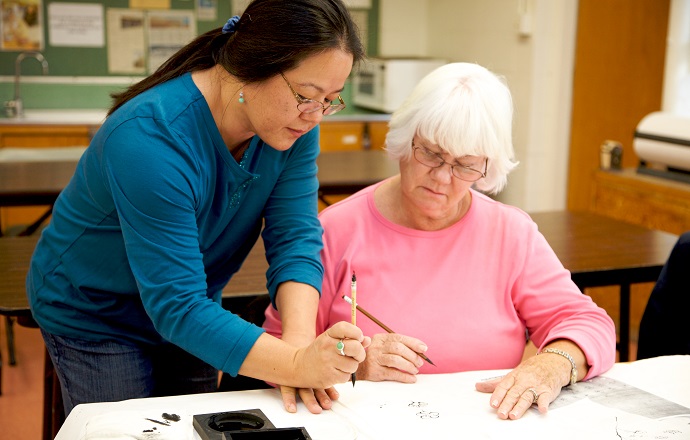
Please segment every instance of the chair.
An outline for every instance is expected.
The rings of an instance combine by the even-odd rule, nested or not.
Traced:
[[[667,355],[690,355],[690,329],[687,323],[690,313],[690,277],[688,273],[690,269],[690,230],[680,236],[662,270],[648,301],[640,324],[637,359],[644,359],[652,357]]]

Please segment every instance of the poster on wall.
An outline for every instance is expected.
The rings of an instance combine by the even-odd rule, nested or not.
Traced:
[[[44,46],[42,16],[42,0],[0,0],[0,33],[2,37],[0,43],[0,49],[4,51],[31,51],[42,50]]]
[[[109,8],[107,12],[107,36],[108,40],[107,51],[109,73],[134,74],[146,74],[145,51],[145,45],[144,41],[145,30],[144,26],[145,22],[144,12],[140,10]]]
[[[183,11],[173,10],[171,11],[149,11],[147,15],[148,47],[148,64],[149,72],[153,72],[164,62],[180,49],[196,37],[196,19],[193,11]]]
[[[50,46],[87,47],[104,47],[103,4],[67,3],[50,3],[48,7],[47,15],[49,42]]]
[[[196,7],[197,19],[201,21],[215,21],[217,18],[217,0],[196,0]]]

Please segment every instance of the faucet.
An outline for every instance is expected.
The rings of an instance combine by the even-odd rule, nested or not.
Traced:
[[[22,117],[24,113],[23,105],[20,92],[20,87],[21,65],[22,61],[27,58],[35,58],[42,66],[42,75],[48,75],[48,63],[44,56],[39,52],[23,52],[18,55],[15,61],[15,74],[14,85],[15,89],[14,94],[14,99],[5,102],[5,110],[8,117]]]

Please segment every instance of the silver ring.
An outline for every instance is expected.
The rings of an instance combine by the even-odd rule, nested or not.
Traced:
[[[340,339],[336,345],[336,349],[339,353],[340,355],[345,356],[344,349],[345,346],[344,345],[343,339]]]
[[[532,402],[533,404],[537,402],[539,396],[535,389],[534,388],[530,388],[525,391],[528,391],[532,393],[533,398]]]

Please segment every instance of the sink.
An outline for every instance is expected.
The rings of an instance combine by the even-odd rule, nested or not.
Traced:
[[[0,117],[0,125],[24,125],[28,124],[43,125],[101,125],[104,120],[107,113],[107,109],[24,109],[24,116],[14,118]]]

